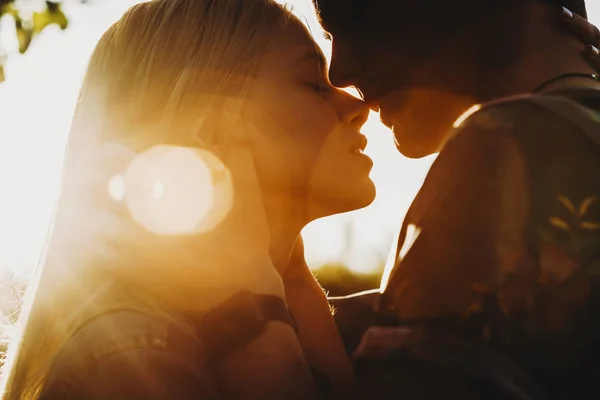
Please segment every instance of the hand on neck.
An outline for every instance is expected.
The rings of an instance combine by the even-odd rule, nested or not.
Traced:
[[[496,77],[488,77],[493,89],[492,97],[501,97],[530,92],[545,82],[561,75],[573,73],[594,74],[598,72],[584,59],[583,55],[586,45],[575,33],[562,28],[557,22],[557,10],[536,2],[527,6],[528,11],[525,23],[527,27],[523,33],[523,41],[520,56],[516,62],[503,70],[496,73]],[[592,79],[574,77],[560,80],[547,86],[544,90],[559,90],[569,88],[600,88],[600,84]]]

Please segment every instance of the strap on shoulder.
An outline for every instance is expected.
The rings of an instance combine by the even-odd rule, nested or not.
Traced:
[[[287,324],[296,329],[293,319],[283,299],[277,296],[262,294],[255,294],[248,291],[242,291],[209,312],[201,320],[198,333],[210,360],[215,361],[247,345],[260,336],[265,330],[268,322],[275,321]]]
[[[594,143],[600,147],[600,113],[597,112],[577,102],[560,95],[555,95],[546,94],[544,95],[537,95],[531,96],[530,100],[540,106],[549,110],[558,115],[562,116],[578,126],[583,131],[587,134]]]
[[[534,94],[530,93],[504,97],[502,98],[493,100],[481,105],[480,110],[488,109],[487,108],[517,101],[531,102],[539,106],[565,118],[578,126],[594,143],[600,147],[600,112],[594,110],[570,98],[555,92],[556,93]]]

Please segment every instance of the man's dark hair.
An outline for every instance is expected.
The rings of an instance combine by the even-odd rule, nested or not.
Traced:
[[[412,39],[412,45],[405,46],[404,50],[428,49],[428,51],[435,51],[436,46],[442,45],[468,29],[475,22],[482,23],[505,8],[522,4],[524,0],[410,0],[387,0],[404,12],[394,13],[395,25],[401,30],[408,32],[421,31],[417,38]],[[327,29],[338,34],[352,33],[356,31],[356,23],[361,20],[374,2],[370,0],[312,0],[322,25]],[[523,33],[519,23],[515,20],[515,26],[497,31],[492,39],[499,39],[493,45],[489,45],[490,37],[482,38],[493,51],[491,55],[482,51],[482,62],[497,66],[511,62],[519,56],[516,48],[513,44],[521,42]],[[534,0],[558,7],[562,6],[587,19],[585,0]],[[396,36],[403,36],[398,31]],[[427,21],[426,26],[422,21]]]
[[[541,1],[558,6],[563,6],[575,13],[587,19],[587,13],[585,4],[585,0],[541,0]],[[438,4],[442,4],[455,8],[457,3],[462,3],[467,7],[469,2],[478,4],[480,6],[486,6],[497,7],[502,5],[502,3],[498,3],[497,0],[493,0],[488,3],[484,2],[477,2],[460,0],[453,2],[449,2],[446,0],[441,1],[437,0]],[[366,0],[355,0],[343,1],[335,0],[331,3],[339,4],[341,13],[345,7],[356,8],[362,8],[356,6]],[[320,10],[321,0],[311,0],[317,10]],[[514,4],[515,0],[505,0],[504,3],[509,4]],[[435,7],[436,0],[432,2],[428,2],[430,7],[431,6]]]

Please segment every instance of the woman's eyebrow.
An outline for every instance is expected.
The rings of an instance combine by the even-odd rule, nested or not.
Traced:
[[[299,57],[297,59],[295,63],[296,66],[299,66],[309,61],[313,62],[315,61],[319,63],[320,67],[324,68],[327,64],[325,58],[323,54],[314,49],[310,49],[305,52]]]

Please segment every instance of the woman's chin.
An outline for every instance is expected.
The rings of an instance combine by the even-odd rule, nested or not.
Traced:
[[[370,205],[374,201],[376,194],[376,189],[374,183],[369,179],[361,185],[355,185],[351,188],[344,189],[340,188],[334,192],[324,193],[316,199],[312,201],[311,213],[314,219],[322,218],[328,216],[349,212],[364,208]]]
[[[360,209],[368,206],[372,204],[375,199],[376,195],[376,188],[373,182],[369,179],[362,189],[359,194],[353,198],[355,204],[352,210],[347,210],[350,211]]]

